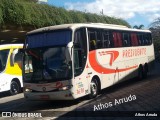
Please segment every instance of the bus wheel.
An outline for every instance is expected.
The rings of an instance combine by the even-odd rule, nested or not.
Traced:
[[[146,63],[143,68],[143,78],[147,78],[148,74],[148,67]]]
[[[98,94],[98,87],[97,80],[95,79],[91,81],[90,88],[90,93],[89,97],[91,98],[95,98]]]
[[[10,94],[13,95],[18,94],[20,91],[20,84],[19,86],[18,82],[14,81],[12,81],[10,87]]]
[[[141,80],[143,79],[143,67],[141,66],[139,66],[138,73],[138,79]]]

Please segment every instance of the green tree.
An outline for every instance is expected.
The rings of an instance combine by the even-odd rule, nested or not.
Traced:
[[[138,29],[143,29],[144,27],[144,25],[142,24],[138,26],[138,25],[133,26],[133,28]]]
[[[158,19],[157,17],[154,21],[154,22],[151,23],[150,26],[151,27],[155,28],[160,27],[160,16]]]
[[[25,26],[30,29],[34,29],[36,28],[48,26],[53,25],[71,23],[84,23],[88,22],[113,24],[124,25],[130,27],[130,26],[125,20],[117,18],[111,17],[104,15],[100,15],[96,14],[88,13],[77,11],[70,11],[66,10],[66,9],[48,5],[46,4],[38,4],[37,5],[36,0],[0,0],[0,28],[7,27],[8,27],[11,25],[17,27],[21,27]]]
[[[154,23],[153,21],[150,25],[150,29],[152,33],[152,36],[154,44],[155,51],[155,55],[156,61],[157,59],[160,63],[160,17],[156,19],[155,18]]]

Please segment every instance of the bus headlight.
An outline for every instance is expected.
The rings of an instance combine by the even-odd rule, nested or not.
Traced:
[[[33,91],[29,88],[25,88],[24,91],[25,92],[31,92]]]
[[[65,86],[58,89],[61,91],[68,90],[72,88],[72,85],[67,85],[69,86]]]

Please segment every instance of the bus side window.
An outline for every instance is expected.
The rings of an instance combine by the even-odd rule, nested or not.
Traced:
[[[118,47],[117,35],[116,32],[113,32],[113,35],[114,47]]]
[[[91,51],[92,50],[99,49],[103,47],[102,34],[102,29],[100,29],[88,28],[88,32],[89,46],[89,50]]]
[[[131,33],[131,45],[134,46],[138,46],[138,42],[137,35],[136,33]]]
[[[138,38],[139,44],[140,46],[144,45],[143,34],[138,34]]]
[[[96,43],[97,36],[96,38],[97,35],[95,31],[90,31],[88,32],[89,42],[89,50],[92,51],[90,50],[95,50],[97,47],[97,41]]]
[[[146,35],[147,34],[143,34],[143,41],[144,45],[147,45],[148,43],[148,39]]]
[[[145,33],[143,36],[145,37],[143,37],[144,39],[144,44],[146,45],[150,45],[152,41],[151,39],[151,35],[149,33]]]
[[[110,32],[105,30],[103,33],[103,46],[104,48],[108,48],[112,47],[111,39]]]
[[[90,51],[96,49],[96,36],[95,32],[90,32],[89,30],[88,34],[89,40],[89,49]]]
[[[119,47],[120,47],[124,46],[122,44],[122,34],[119,32],[118,34],[117,32],[118,38]]]
[[[113,35],[114,47],[122,47],[122,36],[120,32],[113,32]]]
[[[152,38],[151,33],[147,33],[146,36],[147,34],[148,44],[146,45],[151,45],[152,43]]]
[[[4,50],[0,50],[0,71],[3,71],[5,68],[7,63],[7,59],[10,51],[10,49],[6,49]]]
[[[86,34],[86,30],[85,28],[81,28],[77,30],[76,29],[74,36],[74,64],[75,68],[74,66],[75,72],[75,76],[80,75],[83,70],[85,66],[86,62],[87,52],[87,41]]]
[[[22,54],[23,53],[19,52],[15,55],[15,61],[13,62],[17,63],[20,68],[22,68]]]
[[[97,35],[96,37],[97,47],[99,49],[103,47],[102,34],[102,30],[101,29],[97,29],[96,31]]]
[[[123,33],[123,43],[124,47],[129,47],[130,45],[130,38],[129,33]]]

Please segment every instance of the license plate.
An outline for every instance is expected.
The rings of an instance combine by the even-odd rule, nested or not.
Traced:
[[[45,100],[49,100],[49,95],[40,95],[40,99]]]

